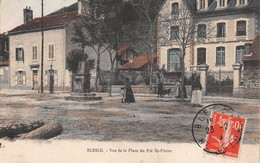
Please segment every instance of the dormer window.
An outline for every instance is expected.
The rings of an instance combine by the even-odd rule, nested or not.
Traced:
[[[239,0],[239,5],[244,5],[245,4],[245,0]]]
[[[238,6],[242,5],[242,6],[247,4],[247,1],[249,0],[237,0],[237,5],[240,5]]]
[[[225,1],[227,0],[219,0],[219,7],[225,7]]]
[[[201,10],[205,9],[205,0],[199,0],[199,9],[201,9]]]
[[[177,3],[172,3],[172,15],[178,15],[179,13],[179,4]]]

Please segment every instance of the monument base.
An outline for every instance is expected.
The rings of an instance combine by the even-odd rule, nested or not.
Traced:
[[[94,93],[79,93],[71,92],[71,96],[63,97],[67,100],[78,101],[93,101],[102,100],[102,97],[100,96],[96,96],[96,94]]]

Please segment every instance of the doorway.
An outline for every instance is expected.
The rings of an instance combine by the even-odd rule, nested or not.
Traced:
[[[33,90],[38,90],[38,71],[37,70],[33,70]]]

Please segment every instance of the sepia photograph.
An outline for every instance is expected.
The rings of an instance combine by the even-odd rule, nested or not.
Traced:
[[[220,162],[231,163],[260,163],[260,0],[0,0],[0,163],[48,163],[67,162],[108,163],[112,162],[127,163],[189,163],[216,163]]]

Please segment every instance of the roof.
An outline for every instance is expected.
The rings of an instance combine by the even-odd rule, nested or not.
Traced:
[[[127,50],[132,48],[130,47],[132,46],[127,45],[124,45],[120,46],[117,52],[118,57],[119,56]]]
[[[199,14],[201,16],[208,16],[206,17],[210,16],[208,15],[209,13],[215,15],[226,15],[228,13],[233,14],[249,12],[252,12],[255,11],[250,9],[256,9],[257,12],[260,6],[260,1],[258,0],[248,0],[248,4],[244,6],[237,6],[236,4],[237,0],[228,0],[227,5],[227,7],[219,9],[217,7],[217,0],[213,0],[211,3],[209,0],[209,7],[205,10],[200,11],[199,9],[196,13],[197,14]]]
[[[251,53],[252,51],[251,55],[245,55],[242,59],[242,61],[260,61],[260,35],[257,35],[253,41],[251,49]]]
[[[45,28],[58,26],[65,25],[65,23],[69,22],[70,21],[78,16],[78,12],[77,11],[73,11],[73,12],[64,13],[55,15],[45,16],[43,18],[43,27]],[[15,28],[10,31],[9,30],[9,34],[26,31],[30,31],[34,29],[41,29],[42,21],[42,20],[41,16],[30,21]]]
[[[144,56],[139,56],[135,58],[132,62],[129,62],[125,64],[118,69],[122,70],[137,69],[138,69],[145,65],[146,64],[150,62],[151,62],[152,58],[152,55],[142,55]],[[158,57],[156,56],[155,56],[154,59]]]
[[[67,7],[64,7],[54,12],[49,14],[48,16],[59,14],[68,13],[69,12],[78,11],[78,2],[75,3]]]

